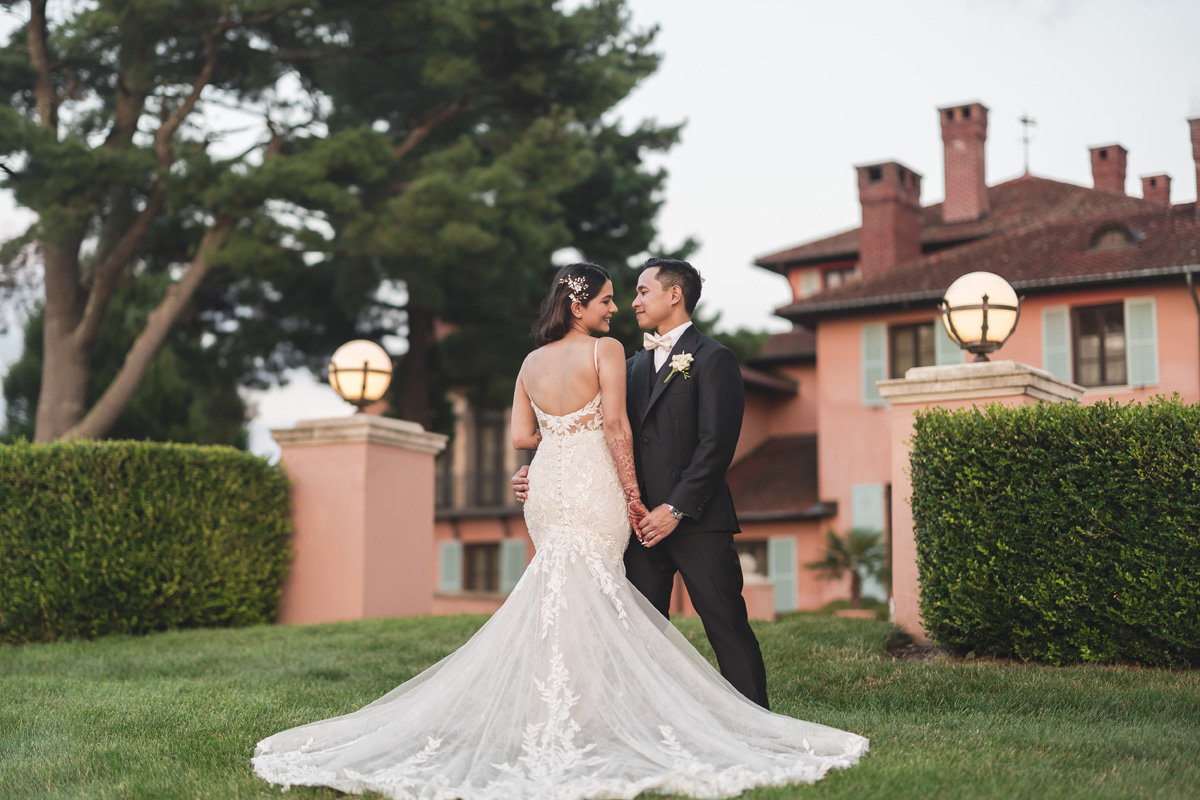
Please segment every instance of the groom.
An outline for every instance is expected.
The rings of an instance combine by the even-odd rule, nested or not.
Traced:
[[[675,573],[680,573],[715,653],[722,675],[747,698],[768,708],[765,671],[759,645],[750,626],[742,593],[743,577],[733,537],[740,530],[725,476],[736,449],[744,410],[744,388],[735,354],[696,329],[690,320],[701,294],[701,275],[686,261],[650,258],[640,276],[633,306],[639,327],[644,333],[644,349],[627,361],[627,410],[632,430],[637,474],[643,502],[650,512],[641,518],[624,556],[628,579],[664,616],[668,616]],[[512,478],[520,500],[528,489],[527,467]]]

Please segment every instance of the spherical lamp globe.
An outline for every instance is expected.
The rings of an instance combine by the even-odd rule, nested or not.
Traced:
[[[951,338],[962,348],[977,355],[974,361],[988,361],[987,354],[999,349],[1014,331],[1020,314],[1020,301],[1011,285],[1001,276],[988,272],[971,272],[956,279],[946,291],[940,304],[943,324]]]
[[[368,340],[354,340],[340,346],[332,356],[328,368],[330,385],[346,400],[361,410],[366,406],[379,400],[387,390],[392,372],[392,359],[381,346]]]

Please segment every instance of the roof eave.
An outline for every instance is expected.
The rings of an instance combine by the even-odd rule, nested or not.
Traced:
[[[740,523],[769,522],[820,519],[834,517],[837,513],[837,501],[820,501],[810,506],[806,509],[798,510],[789,509],[781,510],[737,512],[737,517]]]
[[[776,309],[775,314],[797,324],[808,324],[826,316],[839,316],[869,310],[879,310],[898,307],[905,308],[919,302],[936,301],[941,298],[942,292],[931,290],[861,298],[849,298],[845,300],[784,306]],[[1102,274],[1056,277],[1013,282],[1011,286],[1018,291],[1030,291],[1036,294],[1049,292],[1058,288],[1128,282],[1200,272],[1200,263]]]

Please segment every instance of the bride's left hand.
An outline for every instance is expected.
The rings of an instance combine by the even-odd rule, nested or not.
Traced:
[[[671,515],[668,505],[664,503],[654,509],[640,521],[639,528],[641,535],[642,544],[647,547],[653,547],[672,533],[678,525],[678,521]]]

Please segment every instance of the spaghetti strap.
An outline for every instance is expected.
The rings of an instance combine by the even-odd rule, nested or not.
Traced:
[[[600,339],[598,337],[594,347],[594,366],[598,377],[599,374],[598,363],[598,347]]]

